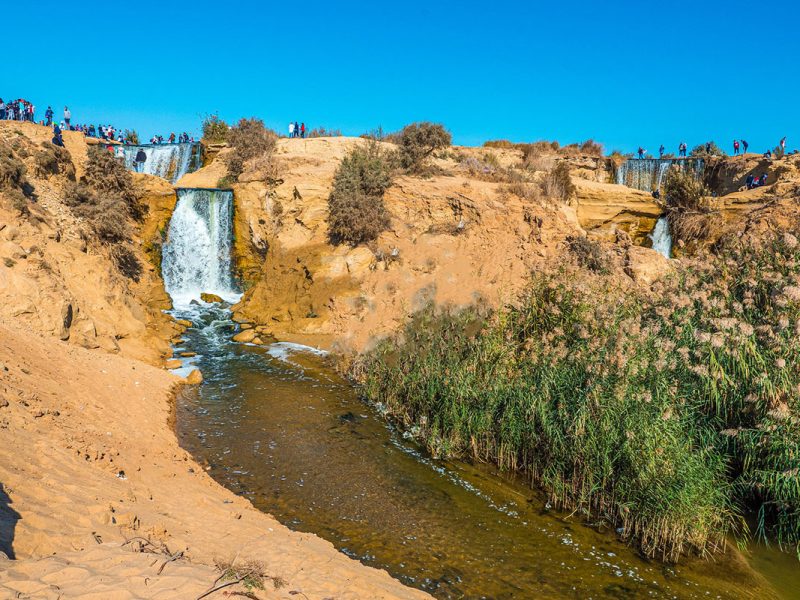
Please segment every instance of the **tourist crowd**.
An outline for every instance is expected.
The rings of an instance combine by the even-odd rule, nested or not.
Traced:
[[[156,145],[168,143],[170,144],[179,143],[194,143],[194,138],[189,136],[189,134],[185,132],[176,137],[175,133],[173,131],[168,137],[166,142],[162,135],[154,135],[150,140],[150,144]]]
[[[740,140],[736,139],[733,142],[733,155],[736,156],[740,154],[744,155],[748,152],[749,144],[745,139]],[[687,151],[688,147],[686,142],[681,142],[678,147],[678,157],[687,157]],[[648,153],[641,145],[637,151],[638,159],[644,159]],[[705,148],[706,154],[711,154],[714,149],[714,142],[705,142]],[[782,153],[786,153],[786,137],[783,137],[778,144]],[[666,149],[663,143],[659,149],[659,158],[663,158]],[[762,155],[766,158],[772,158],[772,150],[768,150]]]

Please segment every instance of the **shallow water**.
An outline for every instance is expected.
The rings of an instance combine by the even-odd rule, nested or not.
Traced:
[[[179,403],[177,426],[181,443],[205,464],[214,478],[293,529],[315,533],[367,565],[383,568],[399,580],[443,598],[758,598],[771,597],[742,560],[699,561],[675,568],[642,560],[609,532],[597,532],[577,518],[546,511],[542,498],[523,483],[481,466],[432,460],[418,446],[387,424],[375,408],[360,401],[352,387],[325,365],[324,358],[289,345],[260,347],[230,343],[234,328],[225,311],[196,308],[179,316],[191,318],[199,327],[187,331],[182,349],[199,353],[190,362],[203,370],[204,383],[193,393],[183,395]]]

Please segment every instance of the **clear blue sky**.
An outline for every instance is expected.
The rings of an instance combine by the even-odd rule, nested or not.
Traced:
[[[6,51],[0,65],[0,98],[25,97],[34,102],[40,117],[49,103],[60,113],[68,103],[75,122],[100,122],[138,129],[140,136],[186,130],[197,134],[202,114],[217,112],[226,120],[255,115],[283,133],[290,119],[339,129],[354,136],[381,125],[389,131],[415,120],[441,121],[453,132],[455,143],[478,144],[488,139],[508,138],[518,142],[558,138],[563,144],[593,137],[610,149],[633,151],[641,144],[654,153],[662,142],[672,151],[683,138],[691,145],[713,138],[729,152],[733,137],[746,138],[758,152],[787,135],[789,148],[800,147],[797,104],[800,97],[800,48],[797,43],[800,5],[786,0],[759,3],[715,0],[701,2],[593,1],[393,2],[259,2],[110,0],[38,3],[3,11],[0,33]]]

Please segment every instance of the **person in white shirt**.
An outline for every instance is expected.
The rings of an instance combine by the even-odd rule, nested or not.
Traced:
[[[71,113],[69,109],[65,105],[64,110],[64,120],[66,124],[67,128],[70,128]]]
[[[291,122],[289,124],[289,136],[290,138],[294,137],[294,124],[295,123]]]

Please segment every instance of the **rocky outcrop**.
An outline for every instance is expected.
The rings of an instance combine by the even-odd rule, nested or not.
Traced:
[[[620,185],[580,179],[576,179],[577,197],[576,211],[580,225],[595,238],[610,241],[615,239],[615,230],[620,229],[627,232],[636,245],[649,245],[648,235],[653,231],[657,219],[665,211],[654,199],[651,194]]]

